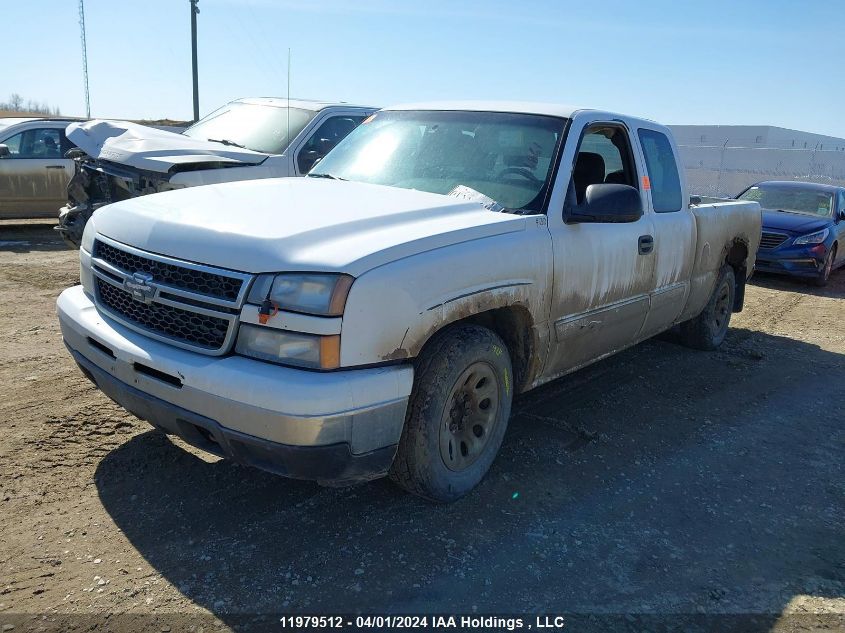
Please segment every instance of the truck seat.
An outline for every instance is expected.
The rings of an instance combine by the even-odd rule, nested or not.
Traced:
[[[603,183],[605,178],[605,163],[603,158],[600,154],[589,152],[579,152],[574,169],[573,174],[577,203],[581,204],[584,200],[586,194],[586,190],[589,185]]]
[[[612,172],[608,173],[604,180],[605,183],[620,184],[630,185],[625,174],[624,170],[619,170]]]

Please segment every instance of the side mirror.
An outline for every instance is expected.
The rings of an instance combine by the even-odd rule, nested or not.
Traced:
[[[0,144],[0,159],[10,157],[11,153],[7,145],[3,144]]]
[[[639,191],[635,188],[627,185],[610,183],[601,183],[587,186],[584,202],[574,208],[570,208],[566,218],[566,223],[624,223],[637,221],[643,214],[642,203]]]
[[[845,220],[845,209],[841,210],[840,210],[838,214],[838,218],[841,220]],[[1,148],[4,146],[0,145],[0,149]],[[2,151],[1,149],[0,152]]]

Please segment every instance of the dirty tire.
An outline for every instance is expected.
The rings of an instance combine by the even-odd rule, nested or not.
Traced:
[[[405,490],[435,502],[450,502],[462,497],[475,487],[485,475],[497,454],[506,430],[513,397],[513,373],[507,347],[497,335],[486,328],[474,325],[464,325],[450,328],[437,335],[425,348],[415,364],[414,385],[398,450],[390,471],[390,478]],[[466,444],[476,449],[464,453]]]
[[[733,307],[735,294],[735,277],[733,269],[726,265],[721,270],[713,294],[705,307],[698,316],[681,324],[681,339],[684,344],[695,349],[710,351],[719,347],[723,341],[726,335]]]
[[[822,270],[817,277],[812,280],[814,284],[819,287],[827,286],[832,269],[832,265],[835,259],[837,251],[837,247],[835,244],[828,253]]]

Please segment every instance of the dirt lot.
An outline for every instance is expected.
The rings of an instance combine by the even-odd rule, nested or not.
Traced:
[[[0,626],[5,630],[88,629],[97,620],[107,629],[179,630],[201,621],[210,630],[235,629],[244,617],[281,612],[335,613],[348,612],[572,613],[572,627],[653,630],[684,616],[704,629],[733,626],[735,630],[790,630],[811,627],[845,628],[845,300],[845,271],[837,273],[826,290],[772,277],[756,279],[721,351],[713,353],[692,352],[664,336],[519,398],[502,451],[482,486],[465,501],[434,507],[381,481],[345,490],[283,479],[208,457],[160,435],[107,400],[75,368],[62,344],[54,312],[56,294],[78,281],[76,253],[64,249],[46,228],[0,227]],[[154,614],[128,619],[123,614]]]

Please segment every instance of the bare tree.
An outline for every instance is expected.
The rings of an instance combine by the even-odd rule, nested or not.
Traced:
[[[15,112],[49,115],[60,116],[60,109],[57,107],[53,108],[48,103],[42,103],[32,100],[24,101],[23,97],[16,93],[12,93],[9,98],[8,102],[4,103],[0,102],[0,109]]]

